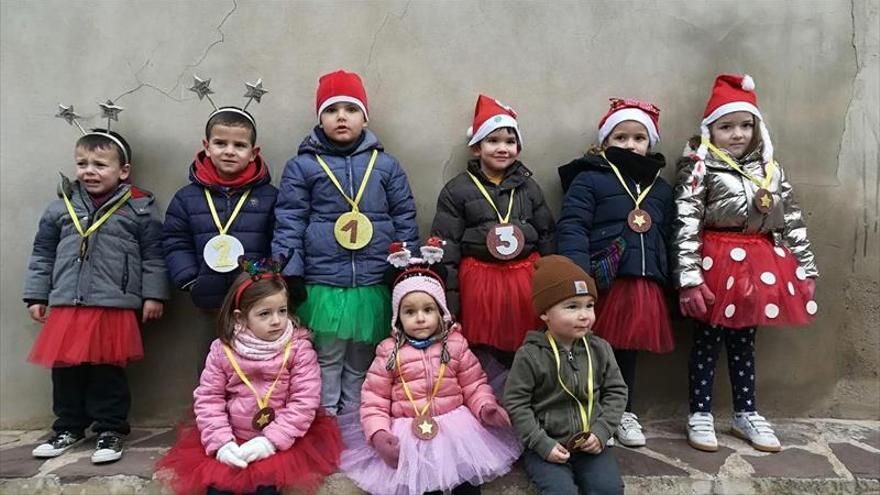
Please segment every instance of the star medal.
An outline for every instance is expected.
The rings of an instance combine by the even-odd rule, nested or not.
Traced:
[[[262,430],[272,422],[275,418],[275,412],[273,408],[267,406],[260,409],[257,412],[254,416],[252,422],[252,426],[257,430]]]
[[[767,189],[763,188],[758,188],[754,195],[753,200],[755,206],[758,211],[766,215],[772,210],[774,202],[772,194]]]
[[[637,233],[644,233],[651,229],[652,221],[650,214],[644,209],[637,208],[630,211],[627,217],[627,223],[630,229]]]
[[[373,233],[373,227],[368,217],[356,210],[352,210],[339,216],[334,225],[334,236],[338,244],[344,248],[353,251],[361,249],[368,244],[372,237]]]
[[[517,257],[522,251],[525,244],[522,230],[517,225],[504,223],[495,225],[487,231],[486,243],[489,253],[498,260],[509,260]]]
[[[589,438],[590,434],[589,432],[581,431],[571,436],[566,442],[566,448],[571,452],[580,451]]]
[[[236,237],[225,234],[218,234],[210,239],[205,245],[203,252],[203,257],[208,267],[217,272],[224,273],[232,271],[239,267],[237,260],[245,253],[243,245]]]
[[[436,436],[439,429],[439,426],[431,416],[427,415],[421,415],[414,418],[412,424],[412,430],[414,435],[421,440],[431,440]]]

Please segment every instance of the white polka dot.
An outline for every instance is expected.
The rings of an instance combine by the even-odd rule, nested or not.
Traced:
[[[714,261],[711,257],[707,256],[705,257],[704,257],[702,261],[702,265],[703,269],[707,271],[711,269],[714,263]]]
[[[806,303],[806,310],[808,314],[813,315],[817,313],[818,307],[817,303],[813,300],[811,300]]]
[[[795,295],[795,288],[792,282],[788,282],[787,285],[788,292],[789,292],[791,296]]]
[[[767,285],[771,285],[775,284],[776,280],[776,278],[774,274],[770,272],[763,272],[760,276],[761,281],[765,283]]]
[[[786,254],[784,249],[782,247],[776,246],[778,247],[774,247],[774,250],[777,255],[782,258],[784,258]]]
[[[766,305],[765,310],[765,314],[768,318],[772,319],[776,318],[779,314],[779,307],[776,305],[771,303]]]
[[[730,304],[724,309],[724,314],[726,318],[731,318],[734,314],[736,309],[734,304]]]
[[[730,252],[730,256],[733,260],[738,261],[743,261],[746,257],[746,252],[744,249],[737,247],[738,248],[733,248]]]
[[[729,276],[726,281],[726,289],[729,290],[733,287],[734,283],[734,278],[733,276]]]
[[[796,277],[800,280],[805,280],[806,278],[806,272],[804,268],[799,266],[796,270],[795,275],[796,273]]]

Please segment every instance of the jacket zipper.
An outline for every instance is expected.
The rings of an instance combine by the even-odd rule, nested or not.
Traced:
[[[579,388],[578,373],[571,363],[574,363],[574,356],[572,350],[568,350],[568,356],[569,366],[572,371],[574,387],[573,392],[576,396],[578,392]],[[571,430],[573,434],[582,431],[582,428],[578,428],[579,422],[578,418],[579,414],[573,410],[570,406],[569,411],[569,418],[573,427]]]
[[[354,178],[353,165],[352,166],[351,155],[345,157],[346,161],[346,170],[348,175],[349,183],[349,195],[352,199],[355,197],[354,186],[353,182]],[[356,287],[356,273],[355,252],[351,250],[350,255],[350,261],[352,273],[351,287]]]
[[[129,279],[129,254],[125,252],[124,256],[124,260],[122,281],[122,285],[121,287],[123,294],[127,294],[127,287]]]
[[[645,254],[644,237],[644,233],[639,233],[641,249],[641,274],[643,277],[646,276],[646,263]],[[641,192],[640,184],[636,181],[636,187],[637,193],[636,197],[640,196]]]

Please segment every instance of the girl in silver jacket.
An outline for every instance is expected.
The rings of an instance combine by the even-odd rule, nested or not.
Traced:
[[[678,165],[673,247],[677,261],[673,279],[680,290],[679,303],[682,314],[698,320],[689,362],[689,392],[688,443],[695,448],[711,452],[718,449],[711,410],[714,369],[722,346],[726,346],[735,412],[732,432],[762,451],[779,452],[781,446],[770,424],[756,412],[754,354],[755,331],[757,326],[791,326],[809,324],[818,308],[813,296],[818,273],[802,216],[785,173],[775,160],[770,137],[757,105],[751,76],[724,74],[717,77],[701,123],[701,137],[689,143]]]

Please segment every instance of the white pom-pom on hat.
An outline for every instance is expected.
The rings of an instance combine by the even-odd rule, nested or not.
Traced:
[[[473,127],[471,126],[467,128],[466,133],[466,138],[469,139],[473,137]]]
[[[743,77],[741,86],[743,90],[750,91],[754,91],[755,85],[753,78],[750,75],[746,74]]]

